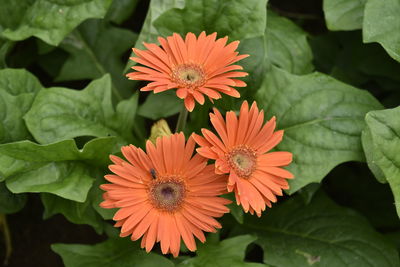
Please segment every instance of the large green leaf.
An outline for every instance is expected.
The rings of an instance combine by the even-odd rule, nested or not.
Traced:
[[[189,32],[197,34],[204,30],[208,33],[217,32],[220,37],[228,36],[233,40],[242,40],[259,36],[264,33],[266,20],[266,0],[229,0],[225,1],[211,0],[200,1],[192,0],[186,0],[184,9],[176,8],[167,11],[160,16],[154,23],[160,34],[165,36],[170,35],[175,32],[182,34]]]
[[[325,17],[326,22],[328,29],[335,31],[348,30],[352,30],[361,29],[362,27],[364,8],[367,0],[323,0],[323,9]]]
[[[91,18],[102,18],[106,13],[107,9],[111,3],[111,0],[87,0],[83,1],[79,0],[20,0],[16,1],[12,0],[0,0],[0,29],[3,27],[2,35],[7,38],[13,40],[23,40],[29,37],[33,36],[37,37],[50,44],[57,45],[63,40],[65,36],[86,19]]]
[[[379,0],[368,0],[365,7],[363,29],[363,36],[364,42],[377,42],[382,45],[391,57],[400,62],[400,0],[387,0],[383,1]]]
[[[63,88],[50,88],[46,90],[42,90],[36,97],[31,109],[24,117],[28,128],[37,141],[41,143],[49,143],[71,138],[82,136],[93,136],[97,137],[110,136],[116,136],[121,144],[125,144],[132,141],[132,137],[131,128],[136,110],[138,96],[136,94],[128,100],[121,101],[117,107],[116,111],[114,110],[111,99],[111,80],[109,74],[92,82],[83,90],[79,91]],[[121,108],[121,104],[123,106],[130,105],[130,109]],[[123,110],[124,114],[120,114]]]
[[[340,163],[348,161],[364,161],[363,151],[361,145],[361,132],[365,126],[364,117],[368,111],[382,108],[380,104],[371,94],[340,82],[326,75],[319,73],[315,73],[303,76],[293,75],[273,67],[266,77],[265,82],[257,94],[258,103],[263,107],[269,117],[276,116],[278,124],[277,128],[285,130],[283,140],[278,146],[278,150],[293,152],[293,163],[287,168],[295,175],[295,179],[290,181],[290,192],[294,192],[306,185],[313,182],[320,182],[330,170]]]
[[[40,82],[31,74],[25,70],[19,69],[4,69],[0,71],[0,143],[4,143],[26,139],[28,139],[30,135],[22,118],[31,107],[34,97],[42,88]]]
[[[244,262],[245,252],[247,246],[257,238],[255,236],[247,235],[242,235],[231,238],[219,242],[217,236],[217,240],[208,240],[206,244],[201,244],[196,252],[197,256],[183,261],[178,266],[200,267],[207,266],[224,267],[222,266],[253,267],[258,267],[265,266],[264,264]]]
[[[368,113],[365,119],[367,124],[367,127],[363,133],[362,139],[369,167],[380,182],[388,182],[392,190],[394,196],[397,212],[400,218],[400,134],[400,107],[397,108],[378,111],[372,111]]]
[[[256,241],[264,250],[264,262],[273,266],[298,267],[307,266],[328,266],[332,267],[341,266],[357,267],[362,266],[400,266],[399,256],[395,247],[373,229],[365,219],[352,210],[338,206],[321,193],[315,196],[309,205],[305,205],[300,196],[293,197],[286,202],[270,210],[260,218],[253,216],[246,216],[245,223],[245,230],[258,236]]]
[[[123,73],[124,64],[120,56],[130,50],[134,45],[137,35],[128,30],[112,26],[102,20],[94,19],[85,22],[64,39],[60,47],[71,54],[64,64],[55,80],[62,81],[72,80],[95,79],[99,78],[105,74],[110,73],[112,78],[113,84],[118,90],[116,93],[129,97],[132,93],[132,88],[133,83],[126,78]]]
[[[269,10],[267,21],[266,36],[268,52],[268,59],[275,65],[295,74],[303,74],[311,72],[313,70],[312,59],[312,52],[307,40],[307,34],[299,27],[295,23],[288,19],[280,16]]]
[[[108,154],[115,152],[116,140],[112,137],[106,138],[99,138],[88,142],[80,151],[73,140],[65,140],[60,142],[47,145],[40,145],[27,141],[22,141],[0,145],[0,180],[6,179],[7,186],[13,193],[32,192],[48,192],[69,199],[82,202],[85,201],[88,192],[92,185],[94,179],[90,175],[88,166],[83,163],[88,163],[99,166],[105,167],[108,161]]]
[[[175,265],[166,258],[154,253],[147,254],[144,250],[139,249],[134,243],[128,239],[117,238],[119,239],[110,239],[102,243],[94,245],[66,244],[52,244],[51,249],[61,256],[66,267],[98,267],[102,266],[113,267],[155,267],[153,266],[171,267]]]
[[[27,198],[26,194],[13,194],[13,193],[9,191],[4,182],[0,182],[0,214],[6,214],[18,212],[19,210],[23,208],[26,202]]]

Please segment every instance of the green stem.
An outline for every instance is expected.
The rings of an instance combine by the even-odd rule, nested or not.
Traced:
[[[184,105],[182,105],[182,108],[179,115],[176,127],[176,131],[174,132],[178,133],[182,131],[184,131],[186,125],[186,121],[188,116],[188,111]]]
[[[7,222],[6,217],[4,214],[0,214],[0,228],[3,233],[5,242],[6,249],[6,253],[4,261],[4,266],[6,266],[11,255],[12,251],[12,247],[11,236],[9,228]]]

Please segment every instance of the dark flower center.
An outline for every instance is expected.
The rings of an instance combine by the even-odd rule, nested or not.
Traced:
[[[185,188],[184,183],[176,179],[164,179],[161,177],[154,181],[150,187],[150,196],[152,200],[154,205],[158,208],[162,210],[169,211],[173,211],[179,208],[184,198],[185,192]]]

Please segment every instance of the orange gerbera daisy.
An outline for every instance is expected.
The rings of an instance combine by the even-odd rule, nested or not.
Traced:
[[[104,201],[99,205],[104,208],[119,208],[113,218],[117,222],[115,227],[122,227],[120,237],[130,236],[133,241],[142,237],[141,245],[148,253],[156,242],[160,242],[163,254],[170,252],[176,257],[180,251],[181,237],[190,251],[196,251],[195,235],[202,243],[206,240],[203,231],[214,232],[222,226],[213,217],[219,217],[230,211],[225,205],[230,203],[230,201],[217,196],[226,193],[226,177],[215,174],[213,165],[207,165],[207,160],[198,154],[193,155],[195,143],[191,137],[185,145],[185,136],[181,133],[158,138],[155,145],[149,140],[146,145],[147,155],[143,150],[132,145],[122,147],[122,152],[127,161],[115,156],[110,157],[113,163],[108,168],[116,174],[104,176],[112,184],[104,184],[99,187],[106,191],[103,196]]]
[[[197,149],[198,153],[207,158],[215,160],[216,173],[221,174],[229,173],[227,188],[229,192],[235,191],[236,200],[238,205],[242,205],[245,212],[256,213],[259,217],[267,206],[271,207],[271,202],[277,202],[276,195],[282,195],[282,189],[288,189],[289,187],[286,179],[290,179],[294,177],[290,172],[279,167],[289,165],[292,160],[292,154],[289,152],[273,152],[267,153],[281,141],[283,136],[283,130],[274,132],[275,124],[275,116],[263,126],[264,118],[264,114],[263,110],[259,111],[256,102],[253,103],[250,110],[247,101],[244,101],[240,110],[239,120],[233,111],[227,112],[226,117],[226,123],[218,109],[214,109],[214,113],[210,113],[210,119],[220,138],[210,131],[206,129],[202,129],[203,137],[193,134],[194,139],[201,147]]]
[[[205,100],[204,95],[208,96],[211,102],[215,99],[221,98],[221,93],[236,97],[240,97],[240,93],[231,86],[244,87],[247,83],[234,78],[243,77],[248,73],[237,71],[243,69],[240,65],[231,65],[249,55],[240,55],[235,51],[239,45],[239,41],[235,41],[226,45],[228,37],[221,38],[216,40],[216,33],[207,36],[203,31],[197,39],[194,33],[188,32],[184,41],[180,35],[175,33],[165,39],[161,37],[157,38],[161,46],[154,44],[143,43],[147,50],[141,50],[133,48],[133,52],[138,56],[130,59],[145,66],[135,66],[131,68],[137,71],[127,74],[128,79],[151,81],[147,86],[140,89],[143,91],[153,91],[156,93],[172,89],[177,89],[176,93],[179,98],[183,99],[187,110],[192,111],[195,105],[195,99],[198,103],[203,104]]]

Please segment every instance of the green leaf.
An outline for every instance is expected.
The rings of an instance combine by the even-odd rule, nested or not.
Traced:
[[[197,256],[183,261],[179,266],[199,267],[208,266],[222,266],[249,267],[258,267],[265,266],[264,264],[244,262],[245,252],[246,249],[249,244],[257,239],[255,236],[249,235],[242,235],[227,239],[220,242],[217,239],[214,243],[212,240],[208,240],[207,244],[200,244],[197,251]]]
[[[126,144],[132,140],[131,129],[125,125],[132,125],[133,117],[128,121],[122,121],[126,118],[126,114],[120,114],[121,107],[117,107],[117,112],[115,112],[111,101],[111,80],[109,74],[102,78],[91,82],[84,90],[79,91],[63,88],[50,88],[46,90],[42,90],[36,97],[31,109],[24,117],[28,128],[37,141],[41,143],[49,143],[81,136],[93,136],[97,137],[110,136],[116,136],[120,144]],[[132,105],[130,110],[135,111],[137,103],[137,95],[133,95],[131,99],[122,101],[119,105],[125,106],[127,102]]]
[[[103,191],[98,186],[106,181],[102,177],[103,173],[95,169],[91,169],[91,175],[97,178],[90,190],[86,199],[83,203],[78,202],[61,198],[55,195],[43,193],[41,195],[41,199],[45,209],[43,217],[46,219],[54,215],[59,213],[65,216],[70,222],[77,224],[87,224],[91,226],[100,234],[105,230],[106,224],[105,219],[112,219],[116,209],[103,209],[98,206],[102,199],[102,195]]]
[[[49,192],[68,199],[72,199],[78,201],[84,201],[89,190],[92,185],[93,181],[85,165],[81,163],[71,162],[59,162],[55,163],[48,163],[38,168],[32,169],[27,172],[22,173],[18,173],[18,175],[14,175],[6,180],[7,187],[14,193],[31,192]]]
[[[290,181],[290,194],[312,182],[320,182],[327,173],[339,164],[348,161],[363,161],[364,157],[361,145],[361,132],[365,126],[364,117],[368,111],[382,108],[380,104],[371,94],[340,82],[326,75],[319,73],[315,73],[303,76],[293,75],[273,67],[266,77],[265,82],[256,95],[260,106],[264,108],[267,113],[268,117],[277,116],[277,129],[283,129],[285,133],[282,141],[276,149],[283,151],[289,151],[293,153],[293,161],[288,168],[296,178]]]
[[[137,41],[137,45],[140,47],[143,47],[142,42],[156,42],[157,38],[160,34],[158,30],[154,25],[154,22],[165,12],[170,9],[177,8],[183,8],[185,0],[150,0],[150,4],[144,23]]]
[[[101,266],[114,267],[152,267],[156,266],[171,267],[175,265],[166,258],[154,253],[147,253],[143,250],[139,249],[138,246],[128,239],[118,238],[120,239],[110,239],[102,243],[94,245],[66,244],[52,244],[51,249],[61,256],[66,267],[97,267]]]
[[[24,141],[0,145],[0,180],[6,179],[7,186],[13,193],[32,192],[47,192],[58,195],[65,198],[81,202],[85,201],[87,194],[93,183],[88,167],[84,162],[103,167],[108,163],[107,155],[115,151],[116,143],[115,138],[110,137],[108,138],[100,138],[89,141],[80,151],[73,140],[65,140],[57,143],[46,145],[39,145],[28,141]]]
[[[129,51],[136,41],[137,35],[129,30],[115,27],[110,25],[103,20],[93,19],[85,22],[64,39],[60,47],[70,53],[70,55],[63,65],[58,76],[56,77],[56,81],[80,80],[89,79],[97,79],[107,73],[111,74],[113,85],[117,88],[119,93],[129,97],[131,94],[133,83],[126,78],[123,74],[124,63],[121,59],[121,55]]]
[[[2,68],[6,68],[7,66],[6,60],[6,56],[13,46],[13,42],[5,40],[5,39],[0,38],[0,69]]]
[[[109,220],[113,218],[116,209],[102,209],[99,205],[103,200],[102,194],[105,192],[99,188],[100,184],[106,183],[102,171],[95,169],[90,169],[91,176],[96,177],[93,185],[90,190],[86,199],[83,203],[78,202],[61,198],[55,195],[43,193],[41,195],[41,199],[45,209],[43,217],[46,219],[56,214],[62,214],[71,222],[77,224],[87,224],[93,227],[98,234],[103,233],[109,225],[103,220]]]
[[[92,226],[99,235],[104,231],[105,223],[102,217],[94,210],[92,206],[92,202],[89,198],[83,203],[74,201],[59,197],[55,195],[45,193],[41,193],[41,199],[45,210],[43,216],[44,219],[47,219],[57,214],[62,214],[69,221],[75,224],[86,224]]]
[[[336,31],[347,30],[352,30],[361,29],[362,27],[364,8],[367,0],[323,0],[323,9],[327,26],[329,30]]]
[[[396,266],[400,265],[399,256],[394,245],[390,244],[387,240],[373,229],[365,219],[352,210],[338,206],[321,193],[315,196],[309,205],[305,205],[300,196],[293,197],[284,203],[270,210],[260,218],[253,216],[246,216],[244,225],[247,232],[256,234],[258,238],[255,242],[264,249],[264,262],[273,266],[297,267],[310,266]]]
[[[76,0],[60,0],[56,1],[44,0],[0,0],[0,6],[2,6],[0,13],[0,27],[4,28],[2,35],[9,39],[18,41],[33,36],[37,37],[50,44],[57,45],[63,40],[65,36],[81,23],[88,18],[101,18],[105,16],[107,9],[111,3],[111,0],[88,0],[84,1]]]
[[[234,194],[230,193],[223,196],[224,197],[232,201],[233,202],[229,204],[228,207],[230,209],[230,213],[235,219],[235,220],[241,224],[243,223],[244,212],[242,206],[236,204],[236,200]]]
[[[339,32],[334,34],[338,41],[340,47],[342,47],[341,51],[335,56],[335,65],[331,72],[331,75],[340,80],[359,86],[364,86],[368,81],[372,81],[381,85],[383,79],[387,80],[388,78],[398,82],[400,78],[398,74],[400,71],[400,64],[389,56],[381,46],[375,43],[369,44],[363,44],[362,39],[361,32]]]
[[[184,9],[176,8],[167,11],[160,16],[154,23],[160,34],[166,36],[170,35],[175,32],[183,34],[190,32],[197,34],[204,30],[208,33],[217,32],[220,37],[229,36],[230,40],[241,40],[256,37],[264,34],[266,22],[266,8],[267,0],[229,0],[225,1],[211,0],[200,1],[194,0],[186,0]]]
[[[104,184],[108,182],[102,177],[98,177],[100,178],[96,179],[95,183],[89,193],[89,198],[91,202],[92,208],[105,220],[111,220],[114,216],[115,212],[119,209],[116,208],[112,209],[105,209],[100,207],[99,204],[104,201],[103,196],[104,191],[100,189],[99,185]]]
[[[126,20],[128,19],[135,9],[139,1],[140,0],[113,0],[113,1],[109,9],[105,18],[105,19],[113,22],[117,24],[121,24],[122,23]]]
[[[313,198],[314,196],[320,188],[321,186],[321,184],[317,183],[312,183],[302,188],[298,191],[299,194],[302,198],[305,204],[309,204]]]
[[[27,198],[26,194],[13,194],[13,193],[9,191],[4,182],[0,182],[0,214],[8,214],[17,212],[22,209],[25,205],[27,200]]]
[[[378,0],[368,0],[364,11],[363,34],[363,38],[365,43],[376,42],[380,43],[391,57],[400,62],[400,0],[388,0],[384,1]]]
[[[162,14],[166,11],[173,8],[182,8],[184,5],[184,0],[151,0],[147,13],[146,17],[136,43],[135,47],[138,48],[143,49],[144,47],[142,43],[147,42],[152,43],[157,42],[157,37],[161,35],[155,27],[154,28],[153,22]],[[128,71],[130,67],[131,67],[135,64],[133,61],[129,60],[124,70],[124,73]],[[134,56],[133,52],[130,56]]]
[[[323,187],[328,194],[333,197],[338,204],[344,205],[349,208],[353,209],[365,216],[374,228],[386,231],[392,229],[400,229],[400,221],[397,215],[393,196],[389,185],[378,182],[365,163],[361,163],[351,162],[352,163],[343,164],[335,168],[325,179]]]
[[[372,111],[368,113],[365,119],[367,124],[367,127],[363,133],[362,139],[369,167],[376,177],[381,182],[388,182],[392,190],[394,196],[397,213],[400,217],[400,147],[400,107],[397,108],[378,111]]]
[[[141,105],[138,111],[138,114],[144,117],[149,119],[156,120],[162,118],[166,118],[175,114],[179,113],[183,104],[181,100],[176,96],[175,91],[167,91],[161,93],[155,94],[151,94],[147,97],[145,102]]]
[[[30,108],[35,96],[42,88],[40,83],[35,76],[24,70],[20,69],[4,69],[0,71],[0,143],[4,143],[26,139],[30,137],[29,133],[22,118]]]
[[[290,20],[280,16],[271,11],[268,11],[268,15],[266,32],[266,36],[268,52],[268,59],[275,65],[295,74],[305,74],[311,72],[313,68],[312,62],[313,58],[311,49],[307,41],[307,34],[298,26]]]

